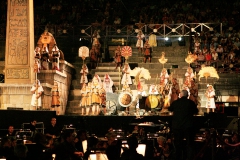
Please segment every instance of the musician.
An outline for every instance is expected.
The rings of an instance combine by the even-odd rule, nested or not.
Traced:
[[[116,68],[115,68],[116,70],[119,66],[121,69],[122,65],[122,60],[121,56],[122,58],[121,53],[121,47],[119,46],[117,46],[115,52],[115,58]]]
[[[142,53],[143,45],[143,40],[145,36],[142,32],[141,30],[140,30],[137,35],[137,40],[136,47],[137,47],[139,52]]]
[[[43,47],[41,55],[41,60],[42,64],[41,65],[43,70],[49,70],[49,61],[50,63],[49,58],[49,52],[47,47]]]
[[[30,91],[31,91],[32,95],[31,103],[32,109],[33,110],[39,109],[42,105],[42,103],[41,96],[44,91],[42,86],[41,85],[39,80],[36,80],[36,81],[32,87]]]
[[[169,159],[168,158],[170,154],[170,147],[166,140],[166,138],[162,136],[159,136],[157,139],[157,146],[155,146],[154,160],[160,159],[163,160]]]
[[[113,86],[113,82],[109,75],[107,74],[105,74],[103,81],[103,87],[106,93],[108,92],[113,93],[112,86]]]
[[[170,103],[171,103],[176,100],[177,100],[180,92],[180,88],[176,78],[173,78],[172,81],[172,85],[171,89],[172,87],[171,91],[172,90]]]
[[[97,54],[95,50],[95,46],[92,46],[92,49],[90,51],[90,57],[91,69],[95,69],[97,65]]]
[[[88,72],[88,68],[86,64],[83,64],[82,69],[80,71],[81,76],[80,80],[80,84],[88,83],[88,80],[87,75],[89,71]]]
[[[196,104],[191,100],[187,99],[188,95],[188,91],[183,89],[180,93],[180,98],[172,103],[168,110],[173,112],[172,125],[173,132],[174,138],[175,149],[176,149],[175,155],[175,159],[177,160],[181,160],[182,158],[182,150],[185,148],[183,139],[186,138],[187,147],[186,152],[187,150],[187,159],[193,159],[194,153],[193,149],[194,147],[195,126],[194,121],[194,115],[198,113],[198,109]]]
[[[53,86],[52,89],[51,93],[52,95],[52,101],[51,106],[52,110],[56,110],[57,112],[58,115],[59,113],[60,112],[56,109],[59,108],[60,104],[60,94],[58,84],[59,83],[55,81]]]
[[[208,114],[211,108],[212,112],[214,112],[216,107],[215,104],[215,98],[214,100],[215,95],[215,91],[213,87],[213,86],[208,84],[207,87],[207,89],[205,95],[207,99],[206,104],[207,112]]]
[[[50,124],[46,127],[45,131],[45,135],[50,137],[55,138],[59,137],[61,132],[61,128],[57,125],[57,121],[55,117],[52,117],[51,120]]]
[[[126,82],[129,86],[129,84],[132,84],[132,82],[130,74],[131,69],[128,63],[125,63],[125,64],[122,71],[123,72],[122,81],[121,79],[121,83],[123,86]]]
[[[144,45],[144,62],[145,64],[148,59],[150,63],[151,61],[151,47],[149,43],[149,40],[147,39]]]
[[[191,86],[191,82],[195,75],[194,76],[193,69],[190,67],[188,67],[186,72],[185,75],[185,80],[184,84],[189,87]]]
[[[51,56],[52,58],[52,70],[60,70],[59,65],[60,52],[57,46],[58,45],[55,45],[52,50]]]
[[[80,102],[80,106],[82,109],[82,115],[84,115],[84,109],[85,109],[87,105],[87,101],[88,97],[87,99],[88,94],[87,89],[87,84],[85,83],[84,82],[80,91],[81,98]]]

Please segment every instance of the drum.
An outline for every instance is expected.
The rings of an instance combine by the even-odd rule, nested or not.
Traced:
[[[146,100],[145,102],[146,106],[148,106],[150,108],[156,108],[158,106],[159,102],[159,98],[155,95],[149,95]]]
[[[128,107],[132,104],[133,98],[131,94],[132,93],[127,92],[123,92],[119,95],[118,100],[119,104],[123,107]]]

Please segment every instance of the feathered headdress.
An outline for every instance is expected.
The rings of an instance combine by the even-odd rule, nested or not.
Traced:
[[[151,76],[149,70],[146,69],[142,67],[141,68],[139,67],[135,67],[134,69],[130,71],[130,76],[134,76],[137,84],[138,84],[139,80],[142,78],[146,79],[147,80],[151,79]]]
[[[213,67],[202,67],[198,74],[199,76],[199,80],[200,82],[200,78],[205,77],[207,79],[209,77],[214,77],[218,79],[219,79],[219,76],[215,68]]]

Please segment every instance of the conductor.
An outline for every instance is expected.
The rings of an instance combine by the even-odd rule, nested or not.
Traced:
[[[172,103],[168,109],[168,110],[173,112],[172,123],[172,127],[173,131],[175,148],[176,150],[175,155],[176,159],[183,159],[183,148],[186,148],[187,154],[187,159],[193,159],[194,153],[194,138],[195,134],[194,123],[194,115],[198,113],[198,109],[196,104],[191,100],[188,99],[188,91],[183,89],[180,93],[179,98]],[[186,141],[187,147],[184,147],[184,139],[185,137]]]

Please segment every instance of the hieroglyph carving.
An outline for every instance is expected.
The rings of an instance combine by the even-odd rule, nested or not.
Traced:
[[[29,69],[25,68],[8,68],[6,71],[6,78],[9,79],[29,79]]]
[[[9,31],[8,35],[9,39],[8,39],[7,64],[10,65],[28,65],[28,29],[27,4],[27,0],[11,0],[9,8],[10,12],[9,19]]]

